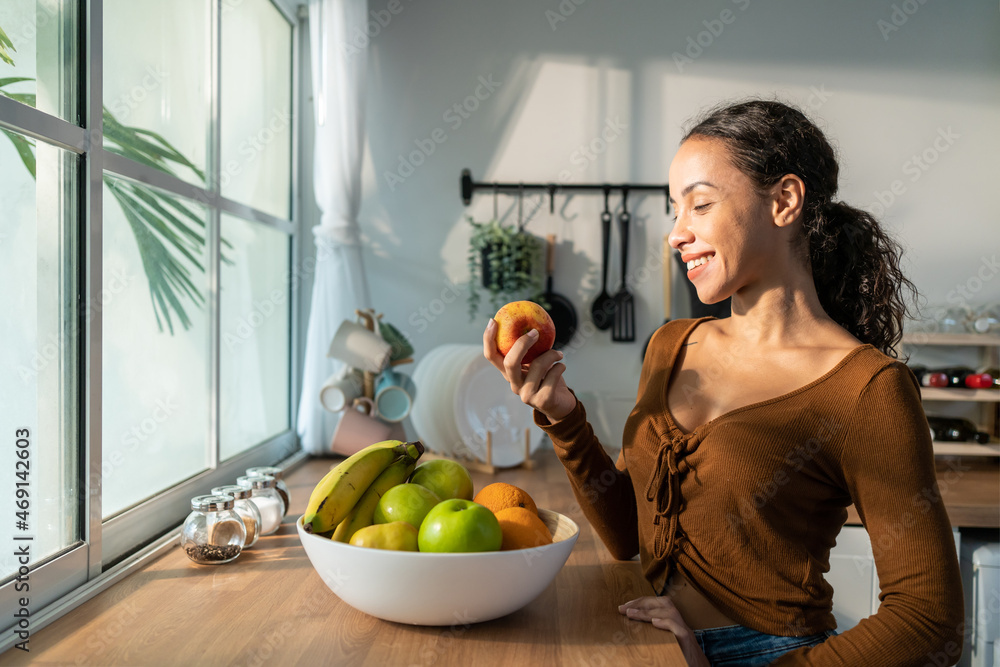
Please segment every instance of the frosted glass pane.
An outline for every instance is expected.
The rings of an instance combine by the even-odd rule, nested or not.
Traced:
[[[0,582],[18,571],[19,564],[14,548],[28,545],[33,564],[79,540],[79,508],[88,489],[82,485],[77,453],[79,437],[77,354],[79,334],[76,303],[78,264],[77,157],[42,143],[35,144],[36,169],[34,179],[10,141],[0,135],[0,204],[4,213],[0,217],[0,355],[0,444],[6,460],[4,474],[0,476],[0,495],[6,516],[0,523],[0,543],[10,547],[0,554]],[[32,536],[31,543],[17,539]]]
[[[239,3],[223,4],[222,23],[222,72],[220,189],[224,196],[284,219],[290,218],[291,172],[291,130],[292,28],[269,0],[244,0]]]
[[[222,219],[222,237],[233,247],[224,249],[225,262],[221,268],[220,417],[221,458],[225,459],[289,428],[290,358],[290,236],[272,228],[223,214]]]
[[[110,516],[205,469],[208,465],[210,336],[207,300],[205,209],[196,203],[169,196],[131,182],[106,176],[104,191],[104,276],[103,329],[102,464],[104,516]]]
[[[210,0],[104,0],[104,61],[105,148],[150,164],[157,168],[199,185],[205,185],[207,134],[211,109],[210,70]],[[143,142],[159,143],[158,137],[179,154],[170,158],[152,157],[157,152],[143,150]],[[130,127],[157,135],[131,132]]]
[[[79,83],[78,50],[78,3],[67,0],[3,0],[0,4],[0,93],[45,112],[73,123],[79,123],[77,111]]]

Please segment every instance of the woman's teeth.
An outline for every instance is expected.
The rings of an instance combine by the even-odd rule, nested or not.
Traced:
[[[687,269],[691,270],[696,267],[709,262],[715,255],[709,255],[707,256],[703,256],[693,260],[687,262]]]

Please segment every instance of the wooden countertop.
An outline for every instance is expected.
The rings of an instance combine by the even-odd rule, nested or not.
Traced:
[[[340,601],[323,583],[310,564],[296,534],[294,523],[304,510],[311,488],[336,460],[315,458],[291,473],[287,479],[292,495],[292,508],[278,532],[263,538],[234,562],[216,566],[196,566],[177,547],[31,636],[29,654],[12,648],[0,658],[5,665],[309,665],[397,665],[544,664],[548,665],[627,664],[687,665],[673,634],[619,615],[617,604],[654,592],[642,576],[638,561],[615,562],[590,528],[576,504],[561,465],[549,449],[536,454],[539,465],[534,471],[506,470],[492,476],[473,473],[476,489],[492,481],[505,481],[525,488],[540,506],[567,514],[580,525],[581,535],[565,566],[542,595],[523,609],[500,619],[459,628],[417,627],[382,621],[357,611]]]

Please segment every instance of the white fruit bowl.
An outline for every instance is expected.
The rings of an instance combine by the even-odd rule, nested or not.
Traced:
[[[311,563],[328,587],[342,600],[356,609],[384,620],[424,626],[446,626],[486,621],[506,615],[523,607],[540,595],[553,580],[568,558],[579,536],[579,526],[565,515],[539,508],[539,515],[553,534],[553,544],[529,549],[474,553],[425,553],[385,550],[357,547],[305,532],[300,517],[296,523],[298,534]]]

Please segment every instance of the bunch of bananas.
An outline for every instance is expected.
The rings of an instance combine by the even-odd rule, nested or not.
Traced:
[[[306,531],[317,534],[325,534],[338,541],[349,542],[351,537],[357,530],[373,524],[375,507],[383,494],[392,487],[405,482],[413,471],[419,458],[424,452],[424,445],[418,441],[408,443],[396,440],[387,440],[369,446],[352,455],[325,475],[312,492],[303,520],[303,526]]]

